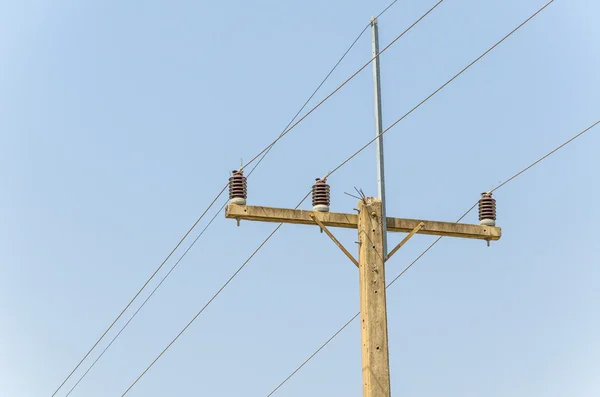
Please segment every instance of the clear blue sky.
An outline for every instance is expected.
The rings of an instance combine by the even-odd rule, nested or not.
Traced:
[[[366,23],[390,1],[148,1],[0,0],[0,395],[8,397],[49,396],[224,185],[230,172],[274,139]],[[497,192],[499,223],[504,238],[487,249],[484,242],[444,239],[387,291],[392,389],[395,396],[597,397],[600,393],[600,260],[596,247],[600,131],[596,128]],[[388,216],[454,221],[484,192],[600,118],[600,5],[594,0],[558,0],[543,13],[386,135]],[[284,226],[127,396],[264,396],[359,309],[357,269],[316,228]],[[227,221],[221,215],[72,396],[119,396],[270,232],[275,225]],[[546,2],[448,0],[382,56],[384,126],[390,124]],[[370,67],[280,142],[249,181],[249,204],[294,207],[316,178],[330,170],[374,135],[372,77]],[[361,396],[360,330],[355,322],[282,388],[276,396]],[[356,186],[375,196],[375,148],[369,148],[332,177],[332,211],[351,212],[356,200],[342,194]],[[436,2],[401,0],[380,19],[381,45],[385,45]],[[365,35],[317,97],[321,98],[370,58],[370,37]],[[433,240],[418,235],[387,264],[388,280],[395,276]],[[355,251],[355,231],[335,231],[344,244]],[[474,212],[465,221],[477,222]],[[390,245],[403,237],[392,235]]]

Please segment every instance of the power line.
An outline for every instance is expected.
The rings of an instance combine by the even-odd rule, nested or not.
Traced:
[[[556,0],[551,0],[547,3],[519,25],[492,46],[473,61],[456,74],[415,106],[401,117],[394,122],[374,138],[369,141],[363,146],[326,175],[324,178],[325,179],[335,172],[353,158],[360,153],[374,142],[381,136],[391,129],[411,114],[417,109],[452,82],[499,45],[544,10],[548,6]]]
[[[267,397],[271,396],[296,374],[300,370],[336,337],[346,328],[359,316],[360,312],[356,314],[340,328],[324,343],[303,362],[289,375],[268,394]],[[590,130],[600,123],[600,119],[594,123],[537,160],[532,163],[506,180],[506,181],[491,191],[496,191],[548,157]],[[432,248],[442,239],[441,235],[420,254],[393,279],[386,287],[386,289],[390,287],[393,284],[402,276]],[[460,217],[457,219],[456,223],[460,222],[463,219],[478,205],[478,200]]]
[[[491,190],[491,192],[498,190],[500,188],[514,179],[551,155],[562,148],[590,130],[600,123],[600,119],[562,144],[553,150],[531,164],[522,170],[515,174],[497,187]]]
[[[77,386],[96,364],[129,324],[163,283],[204,233],[227,203],[226,201],[215,215],[164,277],[151,293],[116,335],[65,396],[69,396]],[[173,251],[163,262],[142,287],[134,297],[106,331],[79,363],[71,373],[59,387],[52,396],[54,396],[77,369],[119,319],[122,315],[141,292],[153,278],[183,241],[195,227],[223,193],[228,185],[226,185],[201,216],[190,229],[177,245]],[[281,138],[290,126],[298,117],[341,63],[356,44],[371,24],[367,24],[335,64],[285,127],[280,135]],[[263,151],[262,156],[249,172],[248,177],[252,174],[274,146],[274,142],[268,146],[266,151]],[[378,16],[382,15],[394,5],[399,0],[395,0],[382,11]]]
[[[54,397],[62,387],[96,347],[117,322],[149,283],[183,242],[205,215],[225,190],[227,186],[225,186],[208,207],[195,222],[192,226],[179,241],[173,249],[141,287],[134,296],[94,344],[54,392],[51,396]]]
[[[375,18],[376,19],[378,18],[386,12],[394,5],[396,4],[398,0],[394,0],[393,2],[388,5],[385,9],[378,14]],[[364,32],[371,24],[370,22],[369,25],[368,23],[363,31]]]
[[[340,333],[356,319],[360,314],[360,312],[356,314],[339,329],[322,345],[313,353],[299,366],[286,378],[274,389],[266,396],[269,397],[272,395],[290,379],[314,357],[335,338]]]
[[[91,370],[122,333],[160,287],[163,283],[175,269],[181,261],[213,222],[220,213],[224,206],[220,210],[216,212],[212,219],[208,223],[191,244],[167,273],[156,286],[144,301],[133,314],[95,360],[72,387],[66,395],[65,397],[68,397]]]
[[[177,335],[161,352],[143,372],[138,377],[121,396],[122,397],[126,395],[135,385],[148,371],[162,356],[192,324],[214,300],[229,284],[241,271],[256,254],[269,240],[281,227],[284,223],[280,223],[269,235],[253,252],[234,273],[219,289],[202,308]],[[298,204],[295,209],[299,208],[302,204],[309,196],[311,192],[308,192],[305,196]]]

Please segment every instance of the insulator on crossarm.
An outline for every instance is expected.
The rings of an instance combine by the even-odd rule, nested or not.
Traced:
[[[312,202],[314,211],[323,212],[329,212],[330,200],[330,186],[327,184],[325,179],[316,178],[316,183],[312,187]]]
[[[246,204],[247,194],[247,182],[246,177],[243,176],[243,170],[234,170],[231,177],[229,179],[229,198],[231,204],[244,205]]]
[[[483,192],[480,200],[479,201],[479,217],[480,225],[489,226],[495,226],[496,216],[496,200],[492,196],[492,192]]]

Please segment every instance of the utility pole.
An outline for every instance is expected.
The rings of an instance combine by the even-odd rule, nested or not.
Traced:
[[[377,139],[377,173],[379,198],[362,196],[357,207],[358,213],[330,213],[330,188],[325,179],[318,179],[312,189],[313,210],[304,210],[246,205],[246,179],[241,171],[234,171],[229,181],[230,203],[226,208],[226,218],[237,220],[238,226],[241,220],[318,226],[341,250],[359,270],[363,395],[365,397],[391,397],[388,344],[386,297],[385,264],[406,242],[416,234],[443,236],[484,240],[488,242],[501,239],[501,229],[495,226],[496,212],[495,202],[490,193],[483,193],[479,205],[480,224],[467,224],[386,217],[383,140],[382,133],[381,89],[379,71],[379,49],[377,19],[371,18],[372,31],[373,71],[375,87],[375,120]],[[334,236],[329,227],[358,229],[358,261]],[[387,250],[387,232],[409,233],[391,251]]]
[[[360,297],[360,310],[362,353],[363,397],[390,397],[390,382],[387,321],[385,270],[384,266],[386,253],[384,249],[385,236],[384,231],[385,223],[383,215],[383,204],[381,200],[372,198],[367,198],[359,202],[358,228],[359,242],[359,275]]]
[[[390,397],[390,376],[389,369],[385,279],[385,262],[415,234],[419,234],[476,239],[488,241],[501,239],[501,231],[499,227],[483,225],[408,219],[387,217],[387,232],[401,232],[409,234],[386,257],[383,248],[383,228],[382,203],[378,198],[364,197],[358,203],[358,214],[329,212],[231,204],[226,207],[226,218],[230,219],[291,224],[317,226],[323,230],[359,270],[363,382],[363,397]],[[351,253],[338,241],[329,229],[331,227],[358,229],[359,260],[355,259]],[[313,187],[313,204],[315,199]]]
[[[387,246],[387,228],[384,159],[380,69],[378,22],[376,18],[372,17],[371,21],[375,119],[377,174],[378,200],[364,199],[359,203],[358,231],[359,237],[359,270],[362,358],[363,397],[391,397],[388,344],[385,269],[385,261],[388,255]]]

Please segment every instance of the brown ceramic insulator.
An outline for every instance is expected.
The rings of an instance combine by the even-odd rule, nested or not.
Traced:
[[[496,221],[496,200],[492,197],[492,193],[486,193],[482,193],[482,197],[479,201],[479,220],[481,221],[485,219],[490,219]]]
[[[243,171],[234,170],[231,177],[229,179],[229,198],[232,199],[236,198],[247,199],[247,182],[246,177],[243,176]]]
[[[325,180],[321,180],[320,178],[316,178],[316,183],[312,187],[312,202],[313,206],[321,205],[330,206],[330,187]]]

